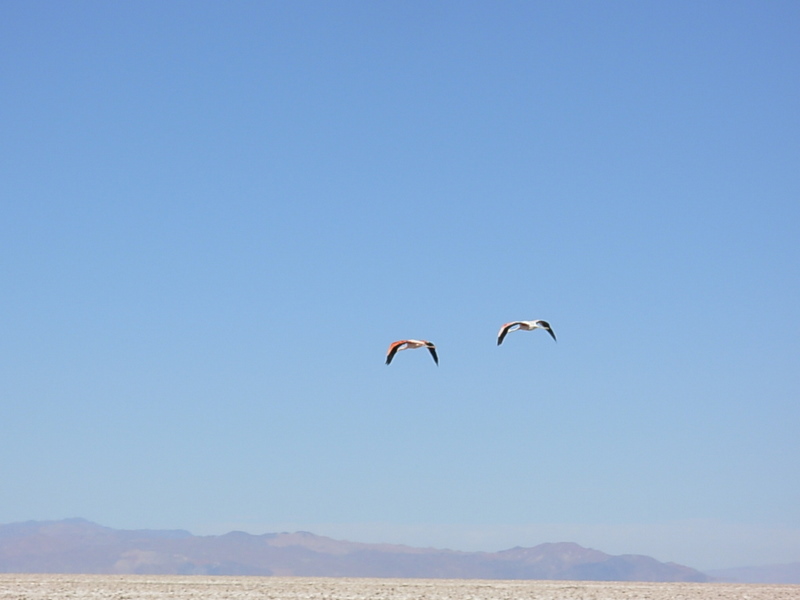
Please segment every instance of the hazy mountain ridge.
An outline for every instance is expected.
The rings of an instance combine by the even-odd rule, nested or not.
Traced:
[[[709,577],[695,569],[638,555],[615,556],[567,542],[542,544],[532,548],[514,548],[498,552],[471,552],[382,544],[370,544],[336,540],[304,532],[253,535],[236,531],[218,536],[195,536],[184,530],[116,530],[79,519],[59,521],[31,522],[0,525],[0,572],[57,573],[257,575],[482,579],[543,579],[621,581],[708,581]]]

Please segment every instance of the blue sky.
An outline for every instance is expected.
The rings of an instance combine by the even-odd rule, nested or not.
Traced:
[[[117,528],[184,528],[199,534],[302,529],[346,539],[480,550],[571,540],[612,553],[640,553],[704,568],[800,561],[800,324],[800,5],[794,2],[131,2],[11,2],[0,4],[0,271],[1,523],[79,516]],[[425,351],[406,351],[384,366],[388,343],[403,338],[430,339],[439,347],[439,368]],[[558,336],[557,344],[541,331],[513,333],[497,348],[499,325],[519,319],[547,319]]]

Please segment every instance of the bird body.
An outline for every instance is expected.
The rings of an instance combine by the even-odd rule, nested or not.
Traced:
[[[497,346],[501,345],[504,339],[509,332],[522,330],[529,331],[540,328],[546,330],[556,342],[556,337],[549,323],[542,320],[534,320],[532,321],[515,321],[504,324],[500,329],[497,340]]]
[[[392,361],[396,353],[403,350],[422,348],[426,346],[438,367],[438,358],[435,345],[431,342],[423,340],[400,340],[392,343],[389,347],[387,352],[385,365],[389,365]]]

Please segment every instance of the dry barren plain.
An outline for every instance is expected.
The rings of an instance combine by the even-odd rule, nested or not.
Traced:
[[[339,578],[163,576],[0,574],[0,600],[116,599],[120,600],[155,599],[192,599],[359,600],[638,600],[800,600],[800,585],[778,585],[711,583],[678,583],[462,580],[376,579]]]

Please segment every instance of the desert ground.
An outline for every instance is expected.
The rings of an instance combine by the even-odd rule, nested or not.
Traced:
[[[95,599],[166,599],[175,600],[204,598],[217,599],[334,600],[579,600],[733,600],[800,600],[800,585],[773,585],[717,583],[663,583],[617,582],[449,580],[332,578],[165,576],[0,574],[0,599],[26,600]]]

